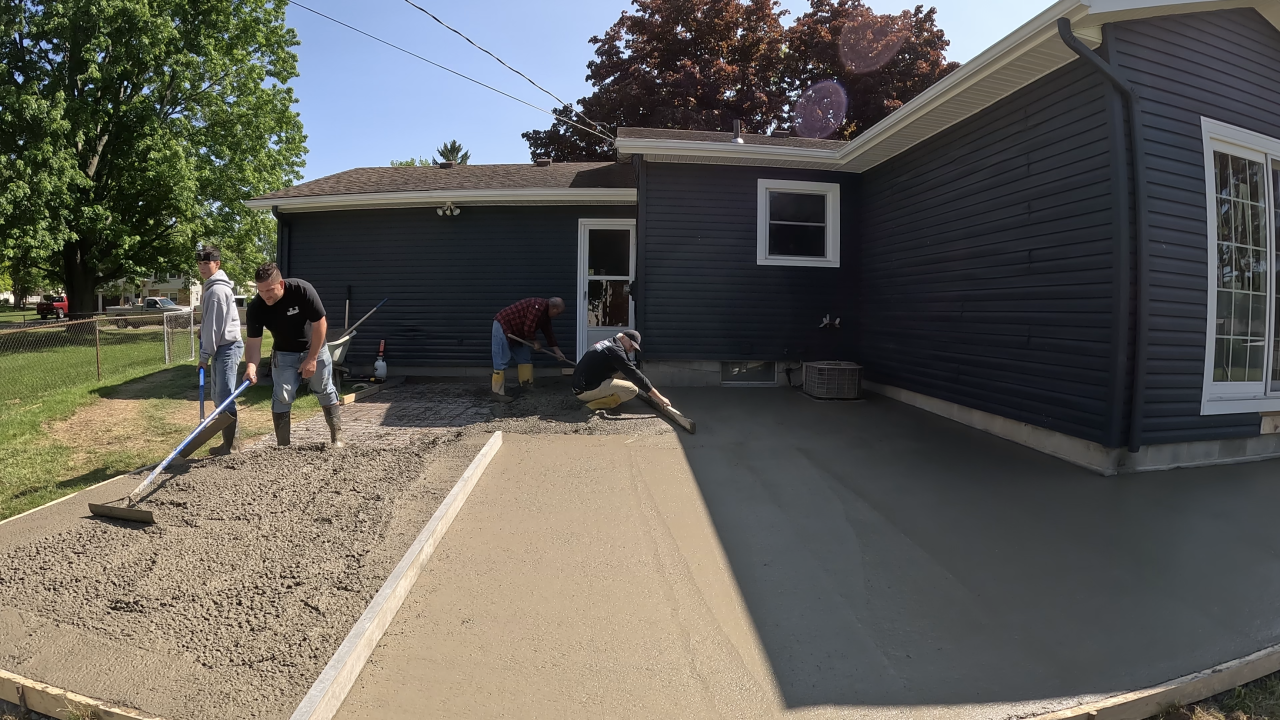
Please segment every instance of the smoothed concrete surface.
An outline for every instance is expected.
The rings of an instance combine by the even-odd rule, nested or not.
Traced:
[[[698,422],[699,434],[647,438],[510,438],[419,581],[339,715],[344,718],[633,717],[863,717],[1015,718],[1150,686],[1280,643],[1280,533],[1273,519],[1280,496],[1280,463],[1272,462],[1107,478],[882,397],[858,403],[821,403],[785,389],[681,389],[671,392],[678,408]]]

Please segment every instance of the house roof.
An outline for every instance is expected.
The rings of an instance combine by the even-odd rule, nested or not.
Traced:
[[[1256,9],[1275,26],[1280,27],[1280,0],[1060,0],[859,136],[834,148],[823,146],[777,145],[744,137],[744,144],[731,143],[722,138],[704,138],[705,133],[664,131],[672,134],[659,137],[620,130],[616,145],[620,160],[638,153],[653,161],[764,165],[813,168],[860,172],[870,169],[1076,59],[1076,55],[1059,39],[1056,26],[1059,17],[1071,20],[1077,37],[1094,49],[1100,45],[1103,24],[1159,16],[1248,7]]]
[[[448,202],[478,204],[629,204],[635,202],[635,176],[631,165],[610,162],[553,163],[545,167],[527,164],[462,165],[446,169],[430,166],[356,168],[289,187],[252,199],[246,203],[249,207],[300,210],[316,210],[359,207],[438,206]]]

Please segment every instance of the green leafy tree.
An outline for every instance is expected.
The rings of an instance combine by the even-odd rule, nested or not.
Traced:
[[[468,165],[471,156],[470,152],[464,150],[462,145],[455,140],[452,140],[436,149],[436,154],[440,156],[439,161],[434,155],[429,162],[433,165],[437,165],[442,161],[451,162],[457,165]]]
[[[204,240],[217,243],[233,256],[254,253],[270,220],[244,207],[243,200],[300,180],[305,138],[288,81],[296,75],[296,33],[285,25],[284,3],[273,0],[224,0],[217,2],[178,0],[11,0],[0,7],[0,249],[9,257],[25,257],[67,292],[73,314],[95,310],[95,289],[115,280],[168,272],[195,275],[194,248]]]
[[[442,161],[452,162],[456,165],[468,165],[471,155],[469,151],[465,151],[462,145],[454,139],[436,149],[436,154],[440,156],[439,160],[433,155],[429,160],[422,158],[410,158],[406,160],[392,160],[389,166],[398,167],[412,167],[417,166],[428,167],[437,165]]]

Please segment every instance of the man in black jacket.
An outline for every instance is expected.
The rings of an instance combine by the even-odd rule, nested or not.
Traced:
[[[669,407],[670,403],[635,366],[633,356],[640,348],[640,334],[634,330],[626,330],[611,338],[595,343],[579,360],[573,376],[572,390],[579,399],[586,402],[589,409],[611,409],[643,392],[663,405]]]

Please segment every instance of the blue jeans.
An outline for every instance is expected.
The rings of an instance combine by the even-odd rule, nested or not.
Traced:
[[[496,319],[493,323],[491,338],[491,344],[493,368],[495,372],[506,369],[514,360],[516,364],[531,364],[531,350],[528,346],[510,341],[507,337],[500,323]]]
[[[210,388],[209,396],[214,402],[215,407],[226,400],[237,386],[239,364],[243,355],[244,345],[241,340],[218,347],[209,359],[207,377]],[[238,417],[236,403],[232,403],[225,412],[234,418]]]
[[[272,373],[273,387],[272,410],[275,413],[289,412],[292,404],[296,400],[298,391],[303,379],[300,372],[300,366],[307,353],[272,351]],[[332,381],[332,363],[329,351],[325,346],[318,355],[316,362],[316,370],[309,380],[309,386],[323,408],[338,404],[339,399]]]

